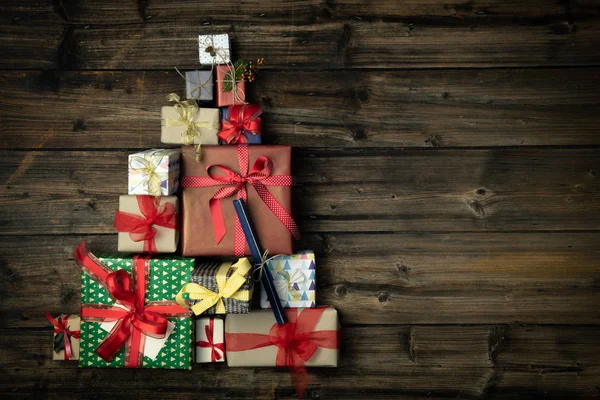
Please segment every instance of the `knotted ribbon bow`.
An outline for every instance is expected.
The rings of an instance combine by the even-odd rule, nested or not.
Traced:
[[[125,346],[125,368],[138,368],[142,362],[145,337],[164,338],[168,327],[168,318],[189,316],[188,310],[175,304],[171,301],[165,301],[154,303],[146,303],[145,297],[149,273],[149,259],[137,256],[133,258],[131,274],[123,270],[112,271],[87,250],[83,241],[75,250],[74,257],[77,264],[93,279],[106,289],[114,301],[124,307],[90,304],[82,306],[81,317],[87,320],[100,322],[108,322],[117,321],[111,331],[94,352],[109,363],[119,350]]]
[[[71,337],[78,339],[80,338],[80,330],[69,330],[67,325],[70,314],[67,314],[63,317],[60,316],[55,319],[46,311],[45,315],[48,320],[54,327],[54,333],[62,333],[64,336],[64,360],[70,360],[72,353]]]
[[[299,300],[300,294],[294,285],[299,285],[303,283],[306,279],[306,278],[300,269],[294,269],[291,274],[286,271],[277,271],[277,274],[283,277],[283,280],[275,280],[274,284],[281,300],[288,301],[288,294],[291,296],[293,300]]]
[[[161,161],[168,151],[164,150],[161,150],[150,153],[150,161],[144,157],[135,156],[130,159],[129,163],[131,170],[137,171],[141,171],[145,176],[140,184],[144,184],[147,188],[148,193],[154,196],[159,196],[162,194],[161,179],[156,170]]]
[[[314,308],[304,309],[298,314],[298,309],[285,309],[289,321],[281,326],[276,323],[272,326],[268,335],[251,333],[225,333],[225,340],[228,352],[244,351],[271,346],[277,346],[276,367],[287,366],[290,370],[291,376],[299,398],[301,397],[309,383],[309,379],[306,369],[305,364],[314,354],[320,348],[339,349],[338,330],[329,330],[313,331],[327,307]]]
[[[167,96],[167,100],[170,102],[176,102],[173,107],[179,116],[179,119],[161,119],[161,125],[170,127],[175,126],[186,126],[182,133],[182,142],[186,145],[193,145],[196,137],[198,138],[197,143],[195,146],[196,158],[199,162],[200,156],[201,144],[202,140],[200,128],[211,129],[219,129],[218,123],[207,121],[194,121],[196,115],[199,111],[197,104],[194,100],[190,100],[180,101],[180,97],[176,93],[172,93]]]
[[[136,197],[139,209],[144,217],[117,210],[115,214],[114,224],[114,228],[121,232],[128,232],[131,239],[135,242],[144,241],[144,252],[153,253],[157,252],[155,237],[157,234],[157,230],[154,226],[159,226],[171,229],[178,229],[176,207],[173,203],[166,202],[159,206],[156,204],[159,198],[145,195],[137,195]]]
[[[203,313],[211,307],[215,305],[215,314],[226,314],[226,307],[223,298],[229,298],[241,301],[250,301],[251,294],[249,290],[239,290],[246,281],[246,276],[252,267],[247,258],[242,258],[236,264],[223,263],[216,273],[216,280],[218,291],[215,292],[194,282],[184,285],[176,297],[176,302],[183,307],[190,306],[184,297],[185,292],[189,295],[189,299],[194,300],[201,300],[190,307],[195,316]],[[233,272],[229,278],[226,276],[231,268]]]
[[[262,110],[257,105],[251,104],[229,106],[226,115],[222,122],[222,128],[218,134],[219,139],[228,144],[236,144],[249,143],[246,134],[253,135],[261,135],[261,118]]]
[[[235,195],[247,202],[247,195],[246,184],[252,185],[261,199],[269,209],[291,233],[297,241],[300,237],[299,229],[291,216],[267,188],[267,186],[292,186],[292,179],[291,175],[272,175],[273,165],[272,161],[265,156],[258,157],[249,173],[248,172],[249,157],[247,144],[240,144],[236,146],[240,168],[240,173],[236,173],[227,167],[220,165],[209,165],[206,169],[208,177],[192,176],[184,176],[181,181],[183,188],[199,188],[217,186],[224,186],[217,191],[208,202],[212,220],[216,243],[220,242],[226,233],[226,229],[221,206],[221,199]],[[244,256],[246,245],[241,225],[236,216],[234,243],[234,256]],[[212,171],[213,167],[225,173],[225,176],[215,175]]]
[[[200,340],[195,344],[199,347],[207,348],[211,348],[211,362],[216,362],[224,357],[225,347],[223,342],[217,343],[214,342],[214,318],[209,318],[209,324],[205,326],[205,330],[207,341]]]

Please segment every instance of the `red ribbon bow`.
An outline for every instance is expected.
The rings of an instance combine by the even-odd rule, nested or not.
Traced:
[[[261,118],[262,110],[257,105],[251,104],[229,106],[226,115],[222,122],[222,127],[218,134],[219,139],[228,144],[238,144],[249,143],[245,134],[256,135],[260,135],[261,125]]]
[[[207,341],[199,341],[196,343],[198,347],[211,348],[211,361],[216,362],[223,358],[225,350],[224,342],[216,343],[214,341],[214,318],[209,318],[209,324],[205,326],[205,332],[207,337]]]
[[[300,237],[299,230],[294,220],[287,211],[271,193],[266,186],[291,186],[293,178],[289,175],[271,175],[273,168],[273,163],[268,157],[262,156],[257,159],[248,174],[248,168],[249,160],[247,144],[237,145],[237,151],[241,174],[239,174],[222,165],[210,165],[205,169],[209,177],[189,176],[183,177],[181,181],[183,188],[199,188],[215,186],[225,186],[217,191],[208,202],[212,220],[216,243],[220,242],[226,233],[226,229],[221,206],[221,200],[237,193],[237,198],[247,201],[246,183],[252,185],[261,199],[271,211],[291,233],[297,241]],[[246,242],[239,219],[235,217],[234,256],[244,256]],[[212,174],[213,167],[225,173],[225,176]]]
[[[171,229],[177,229],[176,206],[172,203],[167,202],[158,207],[160,197],[149,196],[145,195],[137,195],[136,197],[140,211],[143,215],[143,217],[133,214],[117,210],[115,214],[114,224],[114,228],[121,232],[128,232],[131,239],[135,242],[144,241],[144,252],[153,253],[157,252],[155,237],[158,231],[154,226],[159,226]]]
[[[276,323],[272,326],[268,335],[248,333],[226,333],[225,341],[227,345],[228,352],[245,351],[270,346],[277,346],[276,367],[286,366],[289,368],[298,397],[301,398],[309,382],[309,378],[304,364],[312,357],[319,347],[333,349],[339,349],[339,331],[332,330],[313,331],[321,316],[328,307],[302,309],[299,316],[297,309],[285,309],[289,321],[281,326]]]
[[[145,303],[145,297],[149,272],[149,258],[134,256],[132,264],[132,273],[130,274],[123,270],[112,271],[87,250],[83,241],[75,250],[74,257],[77,264],[93,279],[105,288],[113,300],[126,308],[114,306],[89,304],[82,306],[81,317],[87,320],[102,322],[118,321],[101,344],[96,348],[95,352],[109,363],[119,350],[125,346],[125,368],[136,368],[140,366],[143,358],[143,349],[146,336],[158,338],[164,338],[167,330],[169,317],[184,317],[189,316],[189,311],[172,301],[163,301],[159,303]]]
[[[66,314],[63,319],[60,316],[55,319],[46,311],[45,315],[49,322],[51,322],[54,327],[54,333],[63,333],[64,337],[64,360],[70,360],[72,353],[72,349],[70,339],[71,336],[77,339],[81,338],[80,337],[80,330],[73,331],[69,330],[67,325],[70,314]]]

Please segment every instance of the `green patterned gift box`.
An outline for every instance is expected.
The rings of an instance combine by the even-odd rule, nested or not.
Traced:
[[[162,346],[153,343],[154,350],[157,354],[151,354],[155,359],[148,358],[147,354],[154,351],[144,352],[140,367],[145,368],[182,369],[191,369],[192,361],[193,321],[191,316],[168,319],[173,329]],[[190,281],[191,274],[194,268],[194,259],[173,256],[167,259],[150,258],[149,263],[149,272],[147,278],[145,301],[149,303],[165,301],[174,301],[176,295],[181,287]],[[100,367],[125,368],[126,347],[121,348],[109,363],[95,353],[96,348],[105,340],[109,333],[105,328],[101,327],[102,323],[82,320],[81,325],[81,343],[79,367]],[[89,276],[84,269],[82,273],[82,305],[115,305],[114,301],[104,287]],[[133,258],[98,257],[110,270],[115,271],[120,269],[132,273]],[[148,349],[149,341],[146,337],[146,345],[144,349]]]

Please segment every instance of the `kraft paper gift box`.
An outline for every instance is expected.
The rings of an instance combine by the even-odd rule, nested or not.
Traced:
[[[118,231],[118,252],[127,252],[172,253],[177,251],[180,236],[179,223],[179,205],[177,196],[165,196],[159,197],[139,195],[122,195],[119,199],[119,210],[116,212],[114,226]],[[150,219],[154,220],[149,226],[146,223]]]
[[[247,205],[262,247],[269,250],[270,254],[292,254],[292,238],[299,238],[299,232],[290,214],[292,197],[291,186],[291,146],[241,145],[229,145],[227,146],[202,146],[202,158],[199,163],[184,149],[182,156],[182,253],[186,256],[216,256],[233,255],[239,257],[251,254],[247,246],[240,226],[236,226],[236,214],[232,202],[236,197],[238,192],[245,187],[247,194]],[[244,186],[210,179],[209,174],[223,177],[225,172],[216,165],[226,168],[234,176],[233,180],[242,179],[240,174],[248,174],[255,167],[262,170],[261,162],[268,164],[271,168],[269,177],[257,176],[256,180],[246,182]],[[229,197],[211,200],[222,188],[230,188]],[[259,194],[256,190],[255,186],[267,188]]]
[[[308,250],[291,255],[277,256],[267,261],[263,273],[269,272],[273,278],[274,284],[282,304],[285,308],[310,308],[315,307],[316,286],[315,273],[315,257],[313,251]],[[270,308],[270,304],[263,286],[261,289],[261,308]]]
[[[194,315],[207,314],[211,315],[216,314],[248,313],[250,309],[250,302],[252,298],[254,285],[251,276],[252,265],[247,258],[242,258],[234,263],[230,262],[210,261],[198,262],[191,278],[191,282],[183,287],[177,296],[176,300],[181,306],[190,307]]]
[[[218,108],[198,108],[194,100],[191,100],[182,102],[177,99],[177,105],[182,107],[163,106],[161,110],[161,142],[169,144],[190,144],[214,145],[218,144],[217,134],[220,127],[220,114]]]
[[[72,314],[62,314],[55,318],[54,318],[48,313],[46,313],[46,318],[51,322],[54,327],[53,345],[52,360],[65,360],[63,361],[74,360],[78,360],[80,352],[80,316]]]
[[[227,73],[232,69],[230,65],[219,65],[215,67],[216,71],[216,89],[217,107],[221,107],[239,104],[244,104],[246,98],[245,93],[246,88],[243,80],[236,79]],[[234,87],[228,91],[223,90],[225,81],[234,79],[235,83]]]
[[[198,42],[199,40],[199,60],[201,65],[207,65],[226,64],[231,62],[229,34],[214,34],[212,35],[199,35]]]
[[[128,194],[133,195],[149,195],[158,196],[162,195],[166,196],[176,193],[179,187],[180,157],[180,149],[151,149],[129,155],[128,160]]]
[[[302,341],[312,342],[317,345],[317,349],[308,360],[303,361],[307,367],[337,367],[339,348],[339,324],[337,312],[334,308],[319,307],[307,309],[285,309],[288,319],[287,325],[277,325],[273,313],[269,310],[254,311],[249,314],[236,314],[228,315],[225,321],[225,336],[227,364],[231,367],[259,367],[288,366],[281,362],[288,357],[278,357],[279,352],[285,353],[285,348],[279,347],[275,343]]]
[[[224,328],[224,324],[223,319],[216,317],[203,317],[196,320],[196,326],[195,359],[196,363],[225,362]]]
[[[213,91],[214,87],[213,80],[213,75],[212,71],[206,70],[185,71],[186,89],[186,98],[202,101],[213,101]]]
[[[97,257],[88,253],[83,244],[75,251],[75,260],[82,269],[82,302],[81,343],[79,367],[139,368],[192,369],[193,319],[188,310],[177,305],[174,300],[179,288],[188,282],[194,267],[194,259],[172,256],[168,258],[120,257],[109,256]],[[148,310],[166,320],[167,325],[165,337],[138,332],[133,325],[122,323],[127,314],[134,306],[138,316]],[[138,306],[116,301],[107,289],[110,278],[106,278],[105,273],[125,274],[131,281],[130,291],[143,296],[143,311]],[[111,340],[112,330],[116,332],[129,326],[129,338],[108,360],[100,356],[100,349]],[[114,314],[102,317],[107,312],[114,313],[122,310],[123,315],[116,319]],[[122,274],[118,279],[123,280]]]

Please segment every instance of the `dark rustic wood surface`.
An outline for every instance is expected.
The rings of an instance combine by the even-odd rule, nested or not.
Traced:
[[[318,303],[336,306],[343,325],[343,348],[339,369],[311,369],[307,398],[509,398],[597,398],[600,394],[600,129],[600,3],[595,0],[321,0],[265,1],[3,0],[0,5],[1,250],[0,259],[0,394],[5,398],[294,398],[287,370],[228,368],[224,365],[199,365],[191,371],[77,369],[74,363],[51,361],[51,330],[42,313],[78,312],[80,276],[70,253],[83,238],[95,250],[116,250],[116,237],[111,227],[118,196],[126,191],[126,155],[133,150],[159,146],[159,111],[168,92],[183,93],[183,82],[172,69],[197,67],[197,33],[229,31],[236,56],[267,57],[266,67],[249,90],[250,97],[265,110],[264,142],[294,145],[296,215],[304,236],[299,247],[314,248],[318,258]]]

